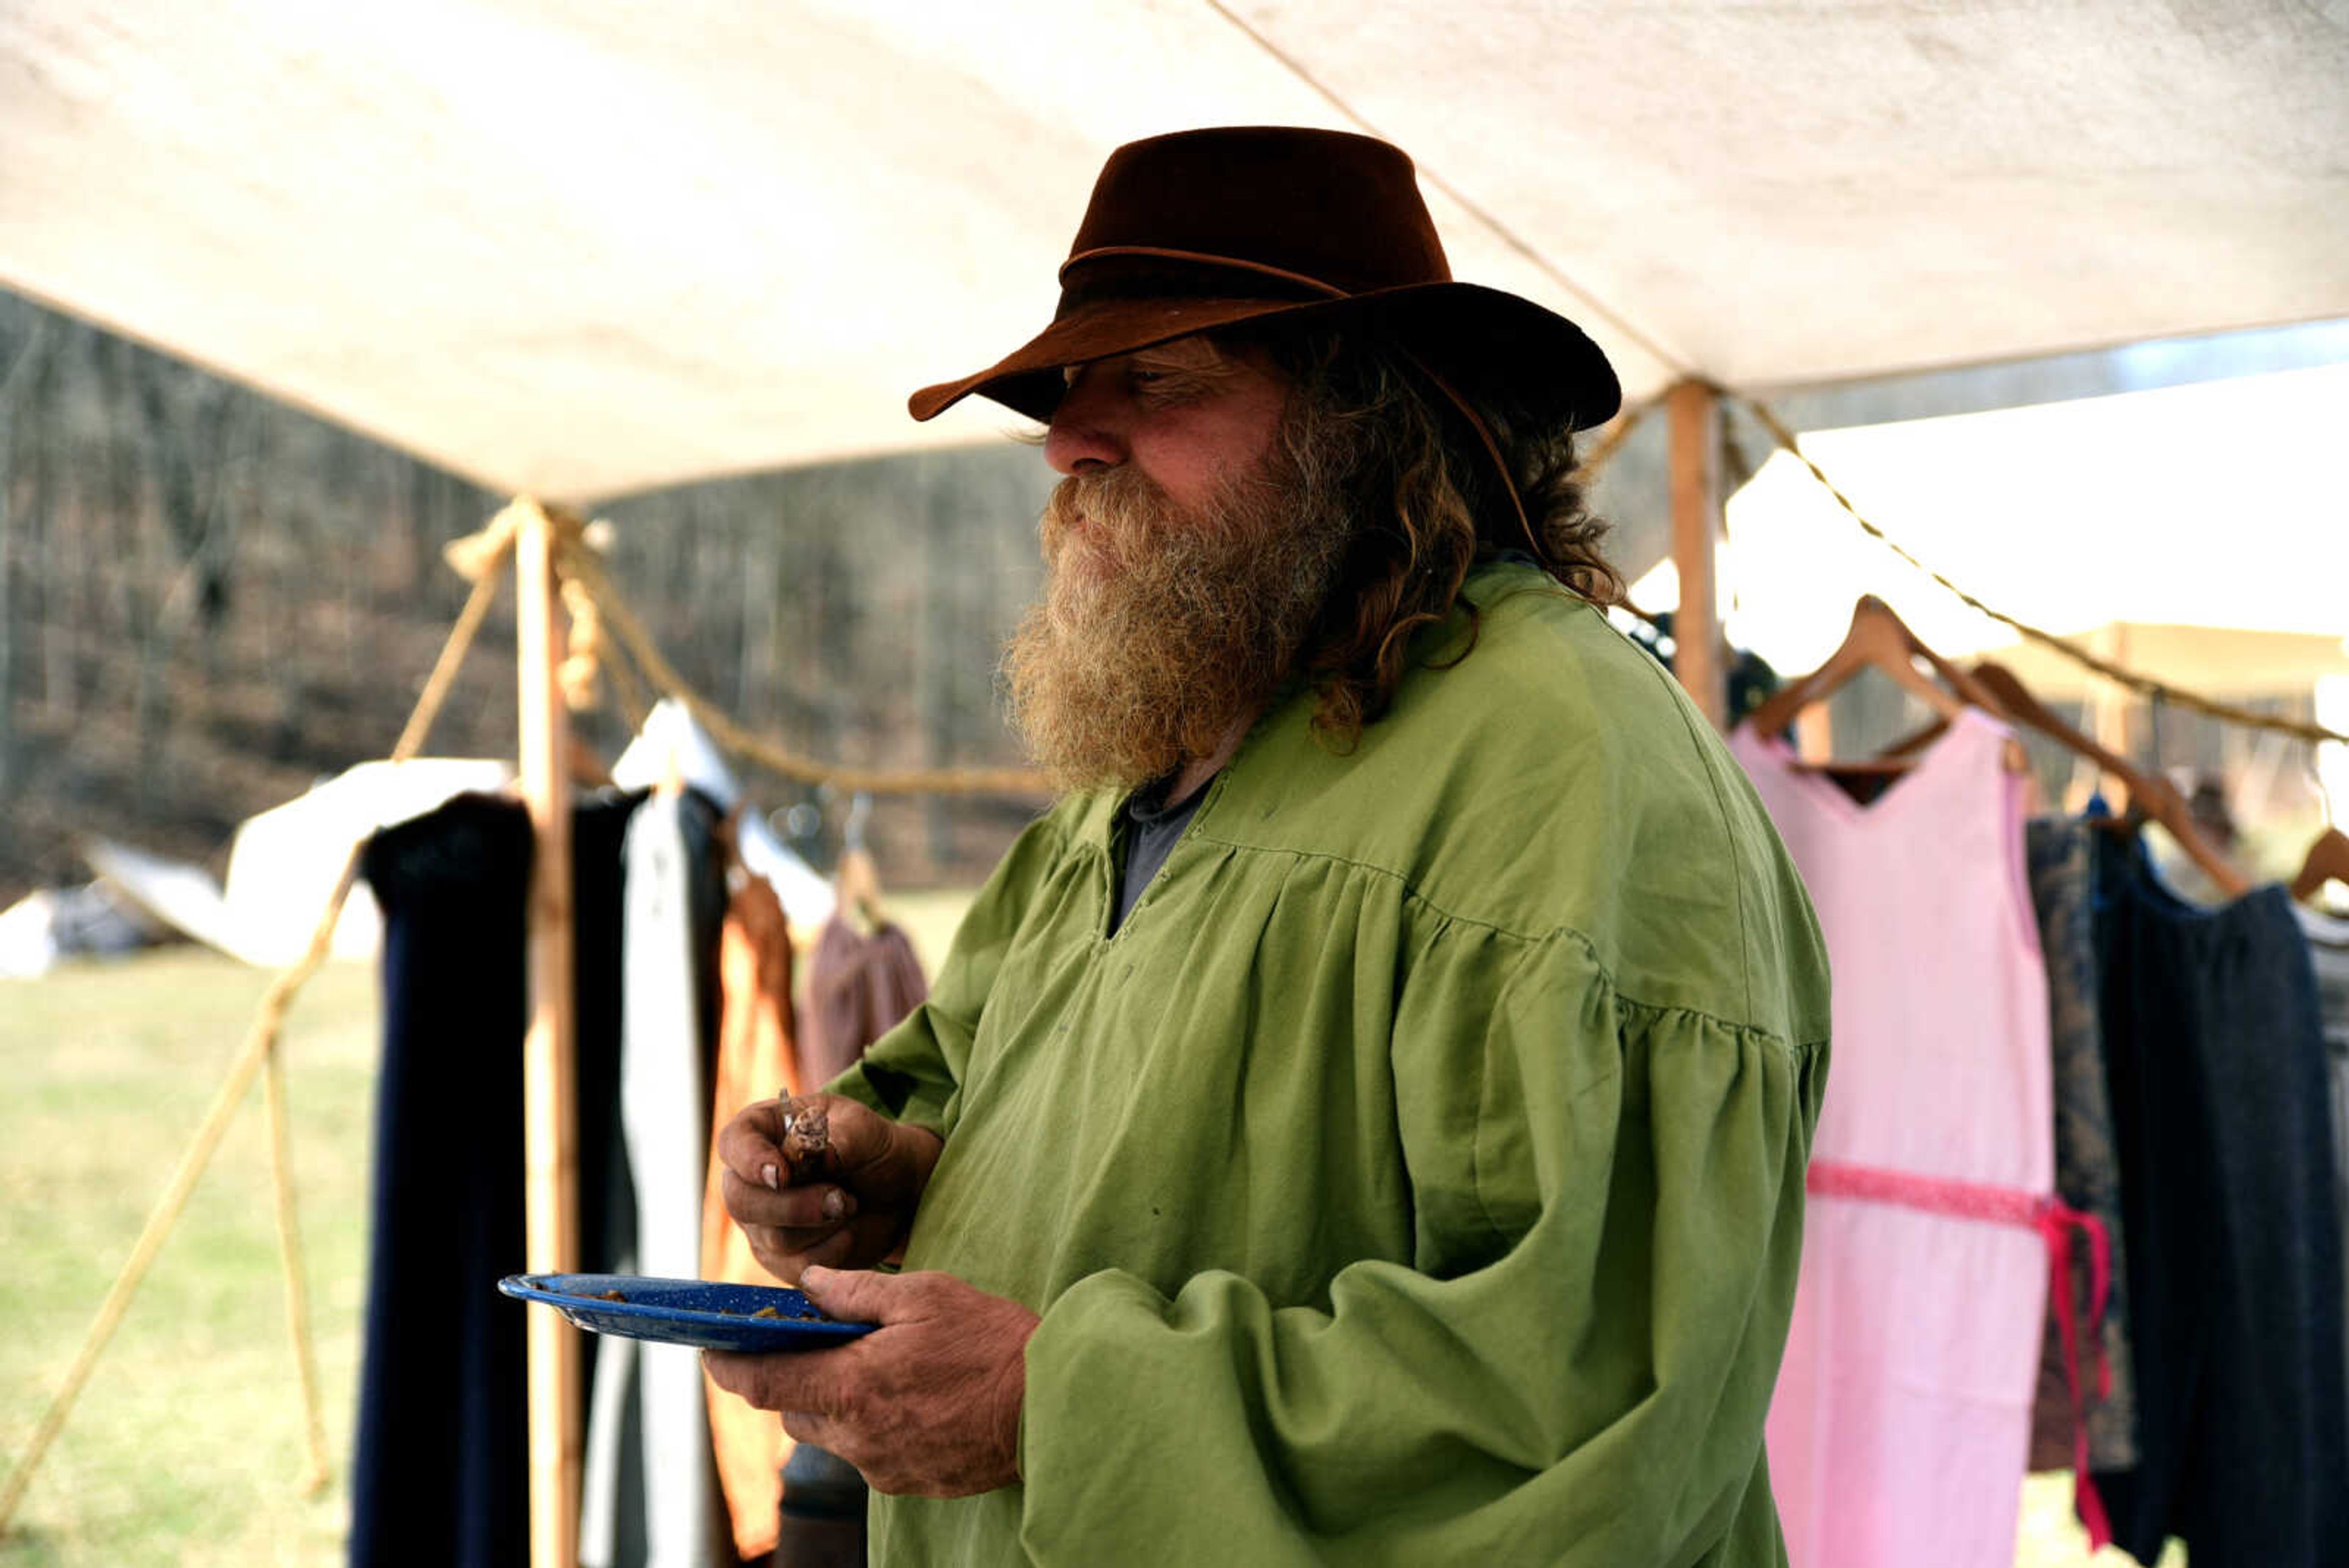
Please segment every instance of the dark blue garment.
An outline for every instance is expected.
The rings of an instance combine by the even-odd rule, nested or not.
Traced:
[[[524,808],[503,797],[460,796],[428,815],[378,833],[367,846],[361,871],[383,908],[383,1054],[377,1094],[371,1237],[347,1555],[354,1568],[504,1568],[529,1561],[525,1312],[495,1292],[497,1279],[525,1267],[522,1075],[525,1012],[524,909],[533,839]],[[584,1270],[610,1268],[598,1245],[626,1174],[613,1164],[617,1138],[620,838],[637,797],[607,796],[574,811],[579,1198]]]
[[[2284,890],[2266,886],[2215,911],[2188,907],[2158,882],[2140,843],[2097,835],[2095,929],[2107,1070],[2122,1176],[2139,1459],[2132,1469],[2095,1474],[2120,1546],[2152,1563],[2168,1534],[2185,1538],[2193,1568],[2333,1568],[2349,1563],[2349,1434],[2344,1434],[2342,1238],[2334,1204],[2322,1040],[2309,951]]]

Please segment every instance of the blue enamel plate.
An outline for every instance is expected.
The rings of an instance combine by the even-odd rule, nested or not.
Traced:
[[[784,1288],[618,1274],[508,1275],[497,1286],[505,1296],[553,1305],[575,1326],[590,1332],[709,1349],[758,1353],[825,1348],[870,1333],[878,1325],[833,1320],[823,1315],[800,1291]]]

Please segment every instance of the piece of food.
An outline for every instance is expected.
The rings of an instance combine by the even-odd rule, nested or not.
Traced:
[[[764,1319],[781,1319],[783,1315],[776,1307],[770,1305],[757,1310],[750,1314],[752,1318]]]
[[[626,1304],[628,1299],[621,1291],[615,1289],[595,1293],[593,1299]]]
[[[829,1151],[828,1112],[823,1105],[793,1098],[785,1101],[782,1108],[783,1152],[794,1173],[822,1171]]]

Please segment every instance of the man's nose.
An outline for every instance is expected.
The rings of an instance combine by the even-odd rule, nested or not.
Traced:
[[[1043,445],[1047,462],[1061,475],[1072,475],[1081,470],[1119,466],[1127,458],[1113,405],[1102,378],[1081,373],[1071,383],[1051,418]]]

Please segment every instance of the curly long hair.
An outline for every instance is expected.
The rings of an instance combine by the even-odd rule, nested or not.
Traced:
[[[1528,556],[1570,593],[1602,606],[1621,602],[1624,584],[1599,550],[1608,526],[1588,511],[1577,472],[1572,427],[1565,418],[1504,392],[1451,388],[1401,344],[1356,330],[1321,327],[1249,335],[1294,384],[1283,435],[1288,456],[1307,483],[1340,486],[1361,522],[1307,645],[1299,671],[1319,694],[1313,728],[1341,752],[1387,711],[1406,670],[1413,635],[1464,603],[1471,634],[1453,663],[1474,649],[1478,607],[1462,597],[1472,567],[1509,551]],[[1507,469],[1524,510],[1513,506],[1493,457],[1455,397],[1474,406]]]

